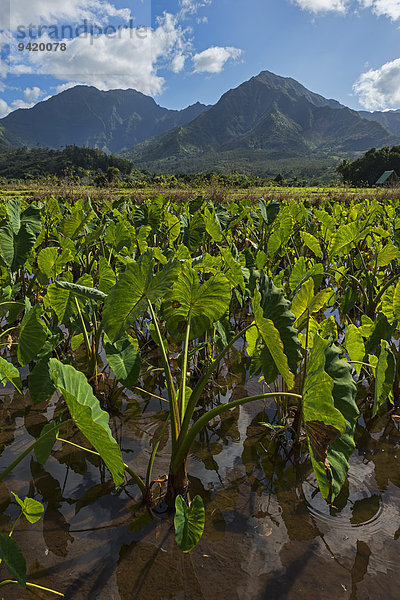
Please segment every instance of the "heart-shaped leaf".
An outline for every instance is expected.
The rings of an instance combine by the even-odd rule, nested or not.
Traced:
[[[175,501],[175,507],[176,511],[174,520],[175,534],[177,543],[181,550],[186,553],[191,551],[197,544],[201,538],[203,533],[205,521],[205,511],[203,501],[199,495],[195,496],[189,507],[182,496],[178,495]]]

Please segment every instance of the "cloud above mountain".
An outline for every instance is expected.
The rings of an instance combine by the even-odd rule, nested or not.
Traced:
[[[117,8],[110,2],[103,0],[57,0],[57,3],[52,0],[19,0],[0,0],[0,9],[3,16],[10,15],[10,26],[11,30],[16,30],[19,25],[54,23],[63,22],[77,23],[86,19],[93,23],[100,23],[110,18],[119,18],[127,22],[132,16],[130,8]]]
[[[169,66],[185,47],[184,32],[173,15],[165,14],[154,29],[121,27],[115,34],[83,35],[63,40],[67,47],[66,52],[48,53],[29,53],[29,65],[33,73],[51,75],[60,80],[74,81],[76,83],[89,84],[103,90],[117,88],[125,89],[134,88],[146,94],[155,95],[160,94],[165,80],[157,73],[157,65]],[[44,43],[51,42],[50,37],[46,34],[42,36]],[[175,60],[175,70],[179,66]]]
[[[372,69],[362,74],[353,86],[353,90],[359,98],[360,103],[368,110],[383,110],[391,108],[397,108],[400,104],[400,58],[386,63],[377,69]]]
[[[117,8],[107,0],[62,0],[56,3],[52,0],[39,0],[34,3],[23,0],[13,0],[10,16],[11,28],[8,34],[13,50],[9,58],[10,71],[15,74],[49,75],[66,84],[89,84],[103,90],[119,88],[124,89],[133,88],[146,94],[155,96],[160,94],[164,88],[165,78],[160,72],[167,70],[177,74],[184,70],[188,59],[192,58],[195,73],[220,73],[229,59],[237,59],[242,51],[233,47],[211,47],[199,53],[194,50],[193,29],[187,23],[188,19],[211,4],[211,0],[179,0],[176,13],[164,12],[151,24],[151,1],[136,0],[136,7],[142,11],[135,14],[135,3],[130,3],[131,9]],[[65,44],[64,51],[50,52],[16,52],[16,42],[22,41],[26,44],[38,40],[43,44],[50,44],[55,41]],[[138,26],[138,14],[147,18],[148,26]],[[17,99],[18,107],[24,107],[28,99]],[[10,0],[0,0],[0,6],[6,10],[5,4]]]
[[[220,73],[226,63],[230,59],[237,60],[242,54],[242,50],[234,47],[225,47],[213,46],[193,56],[194,72],[199,73],[203,72],[210,73]]]

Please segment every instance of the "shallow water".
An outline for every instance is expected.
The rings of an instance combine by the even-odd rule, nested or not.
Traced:
[[[308,600],[399,600],[400,589],[396,570],[400,547],[400,435],[398,426],[389,416],[368,426],[361,418],[356,433],[358,451],[352,458],[348,482],[333,508],[326,505],[319,493],[308,461],[296,458],[298,450],[289,444],[283,449],[270,443],[270,433],[258,424],[274,416],[274,406],[260,401],[235,410],[221,421],[212,423],[195,446],[188,465],[192,496],[201,493],[206,505],[206,527],[202,540],[190,554],[184,555],[174,543],[172,519],[163,513],[152,519],[147,511],[134,508],[139,496],[137,488],[130,481],[118,493],[114,489],[108,473],[95,457],[60,442],[44,467],[38,464],[33,455],[26,458],[0,485],[0,529],[6,534],[18,513],[9,491],[41,500],[46,506],[44,518],[34,525],[19,524],[14,535],[26,558],[31,581],[63,592],[66,599],[81,600],[235,599]],[[148,401],[144,395],[124,399],[120,412],[111,417],[110,425],[123,450],[124,460],[143,475],[152,445],[163,423],[159,413],[166,408],[157,400]],[[58,399],[52,402],[44,415],[42,406],[32,407],[28,396],[10,395],[6,392],[0,397],[0,470],[38,435],[45,420],[51,418]],[[240,395],[256,393],[260,385],[252,380],[242,387],[243,374],[239,368],[235,376],[223,382],[221,393]],[[0,589],[0,599],[51,598],[45,593],[32,594],[14,585]],[[168,472],[168,442],[166,438],[154,469],[154,476]],[[0,566],[0,579],[8,577],[6,569]],[[82,439],[77,435],[72,439],[78,443]]]

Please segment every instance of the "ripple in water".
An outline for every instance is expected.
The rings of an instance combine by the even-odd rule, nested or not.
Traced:
[[[389,569],[397,568],[398,543],[396,539],[396,533],[398,529],[400,520],[400,511],[399,506],[400,490],[398,495],[397,502],[393,502],[394,498],[386,500],[377,487],[374,476],[374,463],[363,463],[361,459],[355,457],[352,462],[348,478],[348,485],[342,492],[335,502],[336,507],[330,507],[323,499],[318,490],[315,478],[311,476],[301,485],[298,492],[305,500],[309,514],[325,541],[329,540],[329,546],[335,556],[348,556],[354,552],[358,541],[364,541],[372,550],[369,565],[369,571],[385,572]]]

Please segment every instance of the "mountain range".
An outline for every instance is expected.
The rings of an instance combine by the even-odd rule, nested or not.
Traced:
[[[169,110],[158,105],[152,98],[134,90],[119,90],[101,91],[89,86],[75,86],[28,109],[19,109],[0,120],[0,149],[22,145],[58,148],[71,144],[93,147],[131,159],[138,166],[161,171],[192,171],[225,167],[234,168],[280,160],[337,160],[342,157],[352,157],[373,147],[392,146],[400,143],[400,111],[376,112],[354,111],[336,101],[312,92],[293,79],[281,77],[267,71],[263,72],[224,94],[213,107],[198,103],[181,110]]]
[[[379,122],[381,124],[392,133],[397,136],[400,136],[400,110],[392,110],[390,111],[381,112],[377,111],[373,112],[361,111],[358,113],[365,119]]]
[[[198,103],[183,110],[169,110],[158,105],[152,98],[132,89],[122,90],[101,91],[94,87],[79,85],[64,91],[28,109],[19,109],[0,120],[0,125],[11,134],[24,141],[26,145],[46,147],[58,149],[68,145],[87,146],[111,153],[118,153],[143,141],[190,122],[208,107]]]

